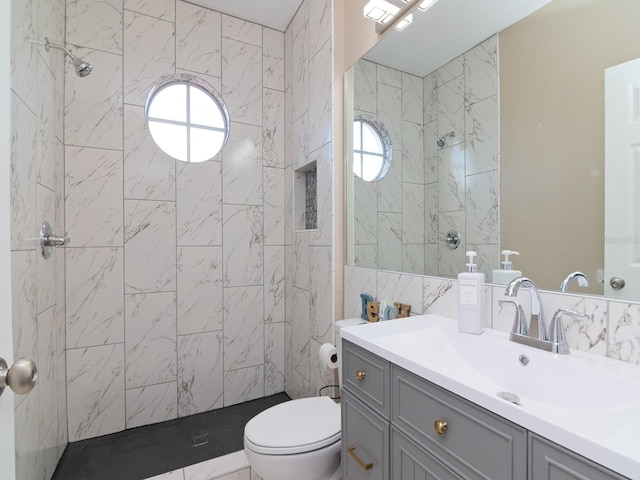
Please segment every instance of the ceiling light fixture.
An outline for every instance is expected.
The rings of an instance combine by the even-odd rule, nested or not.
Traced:
[[[364,16],[375,21],[381,25],[385,25],[395,19],[396,14],[402,10],[403,10],[407,7],[400,3],[401,6],[396,5],[397,0],[370,0],[365,6],[363,10]],[[398,20],[395,25],[395,29],[400,31],[402,30],[412,23],[413,18],[411,12]],[[429,2],[434,0],[425,0]]]
[[[401,31],[405,28],[412,23],[413,18],[413,14],[408,14],[397,22],[394,28],[399,31]]]
[[[370,0],[365,6],[363,10],[364,16],[381,24],[387,23],[395,14],[399,10],[396,6],[391,4],[384,0]]]
[[[437,0],[425,0],[421,2],[417,8],[421,11],[425,11],[436,3]],[[403,0],[404,3],[409,3],[410,0]]]
[[[363,9],[364,16],[376,22],[376,33],[381,35],[387,30],[392,27],[400,31],[412,23],[413,17],[412,12],[417,9],[421,11],[425,11],[435,4],[438,0],[369,0]]]

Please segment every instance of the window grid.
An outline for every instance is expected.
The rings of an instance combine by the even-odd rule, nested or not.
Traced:
[[[376,126],[362,118],[358,118],[353,122],[357,124],[357,130],[359,137],[359,141],[360,149],[354,148],[354,173],[359,177],[366,181],[376,181],[383,177],[383,173],[385,165],[385,161],[388,156],[388,152],[379,130]],[[365,123],[369,125],[375,133],[379,142],[379,146],[383,153],[380,153],[366,149],[364,143],[364,125]],[[370,179],[368,178],[364,178],[364,161],[365,155],[374,156],[380,158],[380,167],[374,176]],[[357,166],[356,163],[356,157],[357,159]]]
[[[147,115],[147,121],[150,123],[154,122],[159,123],[178,126],[186,128],[186,162],[191,163],[191,129],[194,128],[221,133],[226,135],[220,150],[226,141],[228,134],[228,120],[225,107],[220,102],[211,92],[188,80],[177,80],[167,83],[151,93],[147,102],[147,109],[157,94],[167,88],[177,85],[186,85],[186,121],[168,119],[155,117]],[[220,112],[223,120],[223,127],[210,126],[191,122],[191,88],[197,88],[203,91],[214,103]]]

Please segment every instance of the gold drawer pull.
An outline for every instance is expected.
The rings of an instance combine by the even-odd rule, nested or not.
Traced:
[[[356,373],[356,377],[358,381],[362,381],[364,380],[366,375],[365,371],[359,370]]]
[[[348,446],[348,452],[362,468],[366,471],[371,470],[373,467],[373,463],[365,463],[355,452],[356,448],[357,450],[357,445],[353,444],[355,445]]]
[[[448,426],[446,421],[438,420],[434,422],[434,426],[436,431],[438,435],[443,435],[446,431]]]

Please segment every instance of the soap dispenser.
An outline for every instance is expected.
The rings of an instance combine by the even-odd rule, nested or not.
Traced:
[[[501,253],[504,257],[503,261],[501,263],[503,268],[499,269],[492,270],[492,283],[502,285],[507,285],[514,279],[522,276],[522,272],[518,270],[513,270],[513,266],[511,261],[509,260],[509,256],[514,255],[521,255],[516,251],[506,250],[502,250]]]
[[[459,299],[458,310],[458,330],[465,333],[478,334],[483,333],[484,327],[484,287],[485,281],[484,274],[477,271],[477,266],[474,262],[474,258],[478,255],[475,251],[467,251],[468,263],[466,264],[468,271],[458,274]]]

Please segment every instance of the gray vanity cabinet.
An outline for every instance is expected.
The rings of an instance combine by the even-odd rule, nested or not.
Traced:
[[[352,395],[346,389],[341,393],[342,425],[342,480],[389,480],[389,422],[373,411]]]
[[[535,480],[622,480],[627,479],[615,473],[546,439],[530,432],[529,437],[529,455],[530,463],[529,478]]]
[[[390,364],[385,360],[345,340],[342,346],[342,369],[343,389],[341,394],[342,414],[342,480],[389,480],[389,454],[390,450],[389,433],[390,390]]]
[[[342,442],[342,480],[598,480],[621,480],[625,478],[470,402],[343,339]]]

